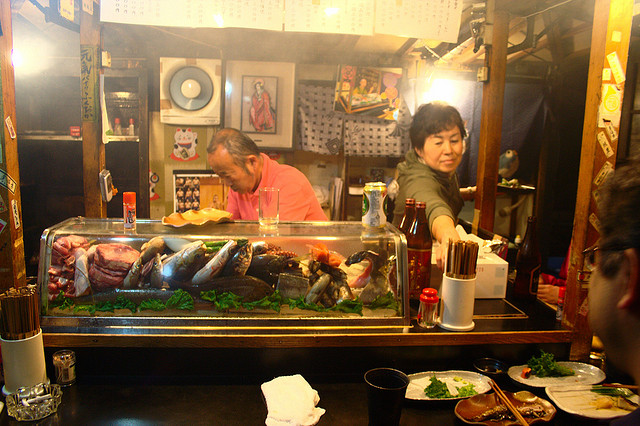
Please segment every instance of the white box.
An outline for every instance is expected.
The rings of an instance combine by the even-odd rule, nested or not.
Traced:
[[[487,253],[478,259],[476,280],[475,299],[490,298],[504,298],[506,293],[508,270],[508,262],[493,253]],[[435,259],[435,248],[432,253],[431,278],[430,276],[431,287],[435,288],[439,290],[442,282],[442,272],[437,266]]]

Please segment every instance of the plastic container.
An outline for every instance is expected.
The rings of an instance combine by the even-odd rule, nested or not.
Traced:
[[[135,230],[136,226],[136,192],[123,192],[123,208],[124,230]]]
[[[434,328],[437,323],[439,297],[437,295],[437,290],[432,288],[424,288],[420,297],[420,304],[418,314],[418,325],[424,328]]]

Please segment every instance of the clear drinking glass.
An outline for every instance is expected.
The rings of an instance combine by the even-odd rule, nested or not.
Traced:
[[[279,221],[279,189],[270,187],[259,188],[259,222],[261,227],[271,228],[276,227]]]

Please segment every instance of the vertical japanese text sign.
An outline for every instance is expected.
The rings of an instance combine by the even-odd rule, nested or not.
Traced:
[[[82,45],[80,57],[81,61],[81,85],[82,107],[82,121],[96,122],[98,115],[98,102],[99,98],[98,87],[98,68],[97,47],[90,45]]]

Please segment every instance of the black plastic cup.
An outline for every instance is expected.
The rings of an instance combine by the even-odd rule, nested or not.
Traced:
[[[368,406],[369,426],[387,425],[391,426],[399,424],[401,416],[403,402],[407,387],[410,381],[408,376],[401,371],[389,368],[376,368],[366,372],[364,378],[367,385]]]

